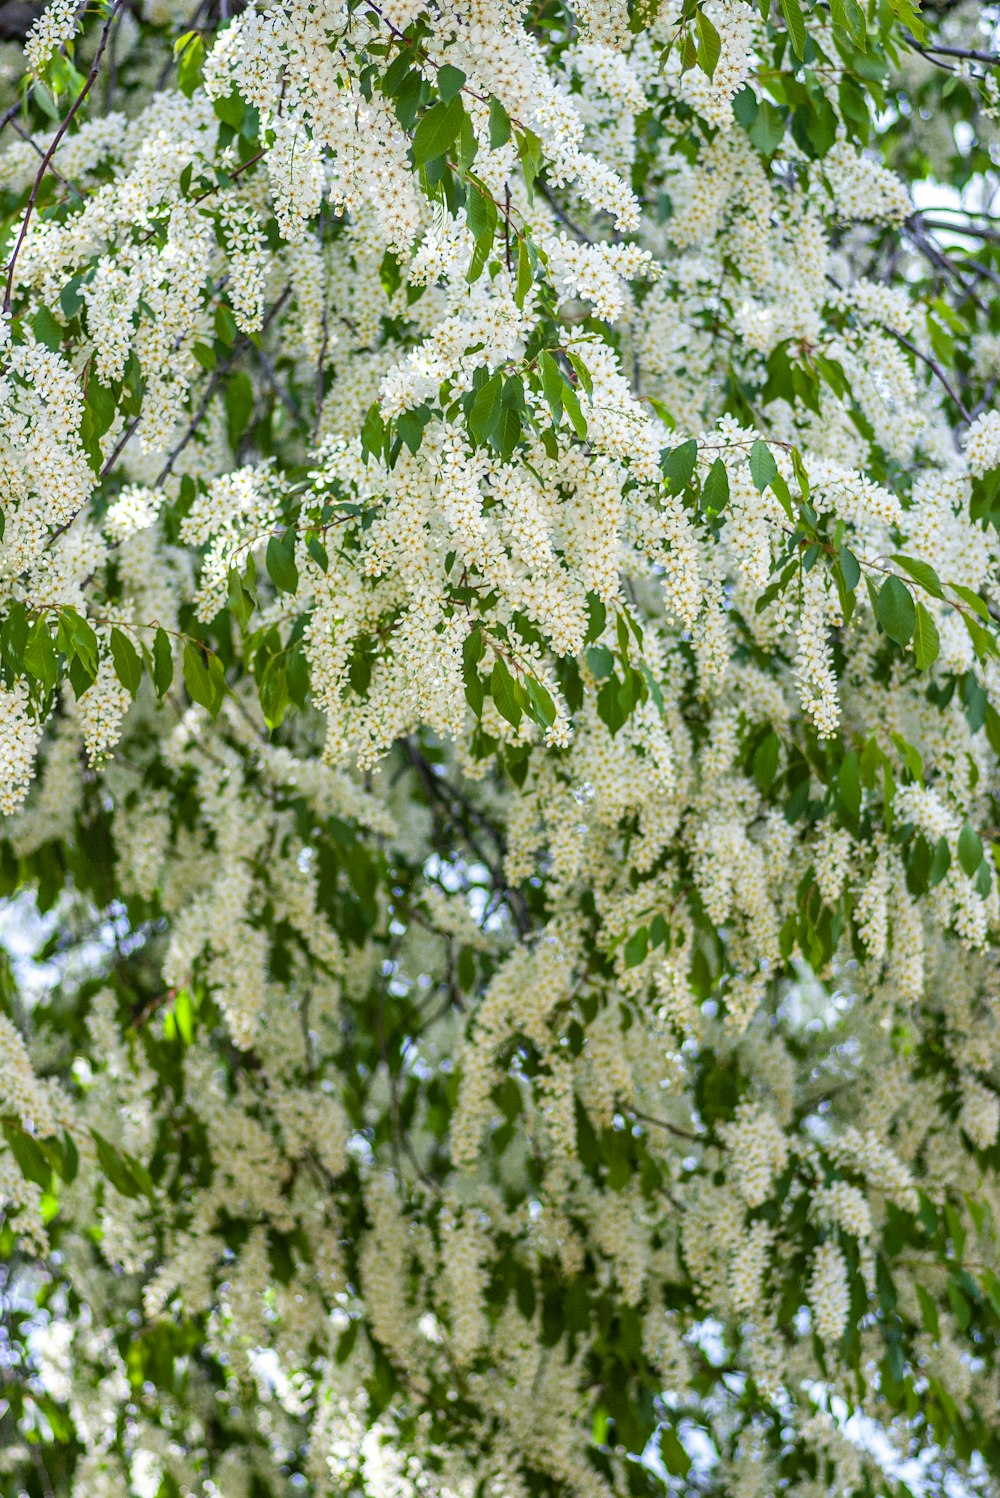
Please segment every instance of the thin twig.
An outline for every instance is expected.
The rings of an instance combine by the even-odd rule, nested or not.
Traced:
[[[176,446],[170,453],[164,466],[155,481],[155,487],[159,487],[172,472],[175,462],[195,435],[208,408],[219,386],[231,368],[242,347],[242,341],[235,343],[228,359],[216,369],[184,434]],[[288,285],[268,313],[262,326],[266,328],[269,323],[278,313],[290,294],[292,286]]]
[[[969,424],[972,419],[961,398],[937,363],[910,340],[887,324],[881,324],[886,331],[929,368],[945,389],[960,411],[965,424]]]
[[[29,132],[22,127],[15,119],[10,121],[16,134],[44,161],[45,154],[43,149]],[[82,198],[87,195],[87,191],[65,177],[55,166],[50,163],[50,169],[55,177],[71,192]]]

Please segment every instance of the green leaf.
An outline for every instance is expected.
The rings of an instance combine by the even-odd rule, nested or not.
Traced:
[[[56,320],[50,310],[44,306],[33,316],[31,325],[37,339],[52,352],[60,352],[66,332]]]
[[[177,78],[179,87],[186,97],[191,98],[201,82],[201,75],[204,56],[204,41],[197,31],[189,31],[182,34],[174,44],[174,56],[177,61]]]
[[[981,1275],[983,1284],[990,1301],[997,1315],[1000,1316],[1000,1278],[990,1268],[985,1268]]]
[[[951,852],[947,839],[943,836],[938,839],[933,851],[927,877],[928,886],[933,889],[945,878],[951,866]]]
[[[611,676],[601,686],[598,693],[598,715],[608,728],[613,738],[625,722],[628,715],[622,684],[615,676]]]
[[[520,437],[523,423],[522,414],[524,409],[523,386],[519,376],[512,376],[504,382],[498,418],[490,435],[490,442],[504,461],[509,461]]]
[[[947,1297],[959,1328],[963,1331],[967,1330],[971,1323],[972,1317],[972,1311],[968,1301],[957,1283],[956,1277],[952,1274],[949,1278],[946,1288]]]
[[[220,303],[216,308],[213,320],[216,335],[228,348],[232,348],[238,333],[237,326],[232,311],[224,303]]]
[[[611,675],[614,668],[614,657],[611,650],[600,644],[594,644],[587,651],[587,663],[596,681],[600,682],[606,679]]]
[[[768,794],[774,781],[779,761],[780,741],[777,735],[771,730],[762,740],[754,752],[752,763],[752,769],[755,781],[763,794]]]
[[[499,714],[515,728],[519,725],[523,714],[515,689],[514,680],[503,658],[498,653],[492,669],[490,681],[492,698]]]
[[[47,689],[54,687],[59,677],[59,669],[55,646],[45,616],[39,616],[31,627],[24,649],[23,664],[28,673],[42,684]]]
[[[631,968],[637,966],[646,958],[649,947],[649,934],[647,926],[643,925],[629,937],[624,946],[623,953],[626,967]]]
[[[749,456],[749,464],[752,479],[758,491],[762,493],[768,488],[778,474],[777,464],[767,444],[758,438],[754,443]]]
[[[838,557],[846,587],[853,592],[861,578],[861,569],[855,555],[843,544],[839,551]]]
[[[797,560],[792,560],[783,570],[779,577],[774,581],[770,583],[755,603],[755,614],[759,615],[786,590],[795,574],[798,570],[799,564]]]
[[[227,429],[230,446],[235,450],[247,428],[254,408],[254,389],[250,378],[243,370],[232,373],[226,382],[225,395],[225,406],[227,418]]]
[[[161,626],[155,632],[152,654],[153,660],[153,681],[158,696],[161,700],[170,687],[173,679],[173,659],[169,637]]]
[[[387,249],[383,255],[379,270],[379,279],[387,298],[391,299],[402,283],[402,274],[399,260],[393,252]]]
[[[761,154],[769,156],[782,142],[785,136],[785,118],[777,108],[767,100],[762,100],[760,104],[753,122],[749,130],[749,137],[752,143]]]
[[[416,453],[421,445],[424,431],[432,418],[433,412],[425,402],[418,406],[402,412],[398,417],[396,423],[396,434],[411,453]]]
[[[369,456],[381,457],[385,450],[386,427],[376,400],[368,409],[361,430],[362,457],[366,464]]]
[[[524,684],[529,701],[529,714],[538,725],[548,730],[556,720],[556,709],[552,697],[542,682],[534,676],[526,676]]]
[[[997,653],[996,642],[993,635],[967,613],[963,613],[961,617],[964,625],[970,637],[978,659],[982,661]]]
[[[771,490],[777,498],[790,522],[795,523],[795,512],[790,489],[786,481],[780,473],[776,473],[771,480]]]
[[[995,755],[1000,759],[1000,714],[991,704],[987,703],[984,712],[984,723],[989,744]]]
[[[924,770],[923,762],[918,750],[898,733],[892,732],[889,737],[899,752],[906,766],[916,781],[922,782]]]
[[[924,605],[918,601],[916,605],[916,615],[914,639],[914,652],[918,669],[927,670],[937,658],[940,650],[940,639],[934,619]]]
[[[437,78],[438,90],[442,101],[447,105],[458,95],[466,82],[466,75],[460,68],[447,64],[440,68]]]
[[[800,106],[793,117],[793,134],[799,123],[803,127],[808,142],[816,156],[824,157],[836,141],[839,122],[835,110],[825,97],[821,96],[810,101],[809,106]]]
[[[482,678],[477,666],[484,652],[483,633],[477,628],[468,635],[463,646],[463,675],[466,700],[476,716],[481,717],[484,700],[484,690]]]
[[[269,539],[265,555],[265,561],[268,573],[279,592],[294,594],[298,588],[299,575],[294,555],[295,549],[295,531],[290,528],[280,537],[272,535]]]
[[[696,16],[696,26],[699,39],[698,54],[698,65],[709,77],[713,75],[721,53],[721,40],[718,32],[705,10],[699,9]]]
[[[586,642],[591,643],[599,639],[605,628],[607,615],[606,606],[596,593],[590,592],[587,596],[587,605],[588,623],[586,635]]]
[[[493,247],[498,220],[498,211],[496,205],[485,189],[479,189],[474,181],[470,179],[466,210],[467,225],[475,240],[474,251],[466,276],[468,283],[475,283],[484,268]]]
[[[78,660],[92,680],[96,677],[99,658],[99,649],[97,637],[89,622],[85,619],[72,607],[66,607],[60,611],[61,646],[63,653]]]
[[[723,458],[717,457],[713,463],[704,481],[702,488],[702,505],[705,510],[713,514],[720,514],[729,502],[730,494],[728,474]]]
[[[686,1477],[691,1468],[691,1459],[684,1449],[673,1427],[665,1426],[660,1430],[659,1439],[660,1452],[668,1472],[673,1476]]]
[[[183,659],[184,681],[192,701],[206,708],[212,716],[216,716],[225,693],[225,684],[218,658],[213,655],[204,656],[201,649],[189,640],[184,646]]]
[[[865,14],[858,0],[830,0],[831,16],[835,30],[845,31],[852,42],[863,46],[866,33]]]
[[[3,1120],[2,1125],[3,1137],[24,1178],[47,1191],[50,1187],[52,1175],[52,1165],[46,1150],[40,1141],[19,1126],[15,1121]]]
[[[511,137],[511,126],[509,117],[506,110],[502,104],[495,96],[491,94],[489,105],[489,138],[491,149],[497,150],[507,143]]]
[[[862,801],[859,758],[856,752],[852,750],[845,755],[838,772],[838,791],[842,802],[850,817],[856,820],[860,816]]]
[[[971,878],[975,875],[983,859],[983,844],[978,834],[967,820],[959,833],[957,848],[959,862],[966,875]]]
[[[926,35],[926,29],[920,13],[920,0],[889,0],[892,11],[901,25],[913,32],[919,42],[923,42]]]
[[[91,1134],[95,1144],[99,1163],[104,1175],[117,1192],[127,1197],[135,1198],[144,1194],[153,1195],[155,1189],[152,1181],[144,1167],[131,1156],[119,1149],[95,1130],[91,1129]]]
[[[134,645],[127,635],[115,626],[111,631],[110,646],[115,673],[121,683],[134,698],[137,693],[142,679],[142,662]]]
[[[564,379],[553,355],[544,349],[538,356],[538,367],[544,396],[551,412],[554,426],[558,425],[562,414],[563,406],[563,393]]]
[[[682,492],[688,483],[694,471],[697,459],[698,445],[696,439],[689,439],[678,447],[661,454],[660,466],[666,480],[669,493],[676,496]]]
[[[418,168],[444,154],[458,137],[466,113],[461,98],[459,94],[448,102],[440,101],[427,110],[417,126],[412,143],[413,164]]]
[[[80,287],[83,281],[82,273],[70,278],[60,293],[59,300],[62,311],[67,318],[71,320],[77,315],[84,305],[84,300],[80,292]]]
[[[750,84],[744,84],[734,97],[732,102],[734,115],[738,122],[745,130],[749,131],[755,121],[758,110],[758,101]]]
[[[473,400],[469,411],[468,426],[473,439],[480,445],[484,444],[493,433],[500,419],[503,391],[503,377],[501,372],[497,371],[480,387]]]
[[[940,599],[944,597],[941,582],[935,569],[926,562],[899,554],[895,554],[891,559],[905,571],[926,591],[936,598]]]
[[[527,241],[522,236],[518,241],[518,252],[515,294],[515,303],[519,309],[523,308],[528,292],[533,284],[534,276],[534,269]]]
[[[98,438],[104,435],[112,425],[116,411],[115,397],[92,374],[87,384],[86,406],[91,418],[94,434]]]
[[[541,168],[543,157],[541,140],[532,130],[517,130],[516,137],[522,173],[530,201],[533,197],[534,182]]]
[[[905,646],[913,636],[916,620],[914,601],[908,588],[899,577],[893,575],[885,579],[877,598],[877,615],[880,623],[888,636],[901,646]]]
[[[230,567],[228,575],[227,600],[227,608],[240,625],[241,629],[245,631],[254,611],[256,601],[252,593],[244,586],[242,578],[235,567]]]
[[[842,568],[838,559],[832,566],[832,570],[837,588],[843,619],[844,626],[850,623],[855,607],[855,594],[847,587]]]
[[[781,12],[784,19],[795,54],[800,60],[804,58],[806,39],[806,28],[801,6],[801,0],[779,0]]]
[[[564,381],[563,390],[563,402],[566,413],[578,437],[582,440],[586,439],[588,427],[587,420],[583,413],[576,389],[569,381]]]
[[[985,622],[989,621],[989,612],[987,604],[975,591],[965,586],[950,582],[948,585],[955,594]]]
[[[593,397],[593,380],[585,361],[577,354],[571,350],[567,350],[566,356],[578,378],[579,385],[583,390],[590,401]]]
[[[215,114],[221,121],[235,131],[239,131],[242,124],[245,107],[244,99],[237,93],[233,93],[224,98],[217,98],[212,101]]]
[[[268,728],[272,730],[276,729],[284,719],[289,700],[288,680],[286,658],[283,653],[271,657],[265,669],[260,683],[259,696],[262,711]]]

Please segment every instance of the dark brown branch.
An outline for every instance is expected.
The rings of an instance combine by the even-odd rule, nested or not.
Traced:
[[[971,417],[961,398],[935,360],[925,353],[910,340],[887,324],[881,324],[885,330],[918,359],[934,374],[962,414],[963,421],[967,424],[971,421]]]
[[[1000,230],[993,229],[969,222],[958,224],[940,221],[920,214],[920,222],[924,227],[934,231],[951,233],[958,236],[974,238],[990,242],[1000,242]]]
[[[910,32],[903,32],[907,43],[931,62],[935,62],[938,56],[948,57],[979,62],[989,66],[994,66],[1000,62],[1000,53],[992,53],[973,49],[935,44],[922,44]]]

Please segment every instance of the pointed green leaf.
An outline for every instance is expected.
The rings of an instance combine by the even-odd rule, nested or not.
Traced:
[[[935,569],[926,562],[899,554],[894,554],[892,560],[905,571],[927,592],[936,598],[944,598],[941,582]]]
[[[762,493],[772,482],[778,473],[777,465],[768,445],[758,438],[752,446],[749,458],[749,463],[752,479],[758,491]]]
[[[268,541],[265,556],[266,569],[279,593],[295,593],[298,587],[299,575],[295,559],[295,531],[289,528],[281,537],[272,535]]]
[[[939,634],[934,619],[924,605],[918,601],[916,605],[916,616],[914,638],[914,653],[918,667],[922,670],[928,669],[938,657],[940,646]]]
[[[440,101],[431,106],[423,116],[417,126],[412,143],[413,164],[418,168],[445,153],[458,137],[466,113],[460,95],[456,95],[448,102]]]
[[[509,117],[506,110],[502,104],[495,96],[491,94],[489,108],[489,137],[491,149],[497,150],[507,143],[511,137],[511,126]]]
[[[451,103],[460,92],[466,82],[466,75],[462,70],[450,64],[447,64],[439,69],[437,80],[439,93],[442,101],[447,105]]]
[[[513,727],[517,728],[523,715],[516,693],[514,680],[503,658],[497,654],[491,673],[491,694],[497,710]]]
[[[111,630],[110,647],[114,669],[119,681],[133,697],[137,694],[142,679],[142,661],[131,639],[119,628],[115,627]]]
[[[59,677],[59,666],[54,642],[45,616],[39,616],[31,627],[24,649],[23,664],[28,673],[42,684],[47,689],[54,687]]]
[[[153,651],[153,679],[157,694],[161,699],[169,689],[173,678],[173,657],[169,638],[162,627],[158,627],[154,636]]]
[[[806,34],[806,28],[800,0],[779,0],[780,7],[796,57],[802,60],[805,54]]]
[[[886,578],[878,593],[877,602],[877,615],[880,623],[888,636],[901,646],[905,646],[913,636],[916,620],[914,601],[908,588],[899,577],[894,575]]]
[[[698,445],[696,439],[689,439],[677,447],[661,454],[660,466],[666,480],[668,491],[671,495],[679,495],[687,485],[694,471],[697,459]]]
[[[974,877],[983,859],[983,847],[981,839],[969,822],[965,822],[959,834],[957,849],[960,865],[968,877]]]

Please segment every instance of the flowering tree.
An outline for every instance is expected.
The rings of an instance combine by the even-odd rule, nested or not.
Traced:
[[[0,47],[0,511],[0,886],[19,922],[43,916],[45,948],[0,973],[0,1493],[40,1498],[319,1495],[575,1498],[690,1492],[744,1497],[1000,1492],[1000,905],[992,837],[1000,788],[1000,420],[997,6],[889,0],[469,0],[106,1],[5,7],[24,35]]]

